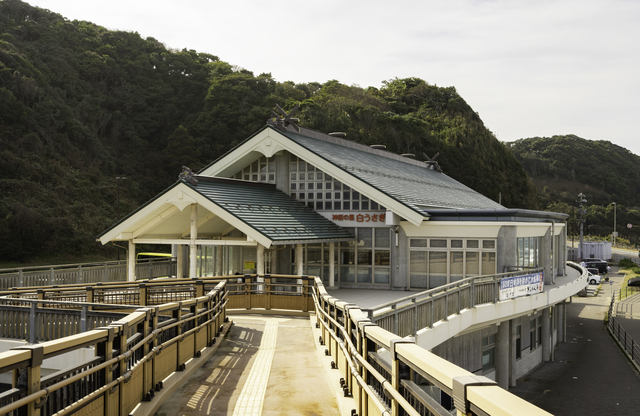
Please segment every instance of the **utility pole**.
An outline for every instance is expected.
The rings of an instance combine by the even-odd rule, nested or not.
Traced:
[[[614,206],[614,228],[612,236],[613,238],[613,245],[615,248],[616,243],[617,233],[617,223],[616,225],[617,219],[617,206],[616,202],[612,202],[612,203]]]
[[[582,193],[581,192],[578,196],[578,200],[575,202],[578,202],[579,206],[580,220],[580,244],[579,242],[580,250],[580,260],[582,261],[584,257],[583,236],[583,225],[585,221],[583,218],[583,214],[587,213],[586,212],[583,208],[583,204],[587,202],[586,196]]]

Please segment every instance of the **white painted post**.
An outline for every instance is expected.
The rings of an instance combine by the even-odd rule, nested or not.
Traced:
[[[333,242],[329,243],[329,260],[328,258],[329,264],[329,287],[333,288],[335,285],[335,244],[336,243]]]
[[[303,245],[301,244],[297,244],[296,247],[296,251],[295,255],[296,259],[296,274],[299,275],[303,275],[304,266],[303,259]]]
[[[542,357],[543,361],[550,361],[551,355],[551,347],[552,349],[551,341],[551,320],[550,307],[543,308],[542,315]]]
[[[128,281],[135,281],[136,279],[135,275],[136,263],[136,254],[135,245],[132,239],[128,241],[127,264],[128,269],[127,278]]]
[[[189,278],[195,278],[197,273],[197,248],[196,244],[197,234],[197,204],[192,204],[191,207],[190,247],[190,259]]]
[[[177,245],[176,255],[177,259],[176,258],[177,263],[176,268],[176,279],[180,279],[184,278],[184,249],[183,245]]]
[[[499,386],[508,391],[509,383],[510,350],[509,347],[509,320],[499,323],[498,330],[495,339],[494,359],[495,369],[495,379]]]
[[[264,260],[264,251],[265,247],[261,244],[257,243],[257,252],[256,271],[258,275],[264,275],[265,273]]]
[[[296,274],[301,276],[302,275],[303,275],[304,266],[303,257],[303,245],[301,244],[297,244],[295,258],[296,256]],[[302,283],[302,279],[297,279],[297,284],[301,285]],[[302,288],[301,286],[297,288],[297,292],[302,292]]]
[[[223,246],[215,246],[215,276],[221,276],[222,274],[223,258]]]

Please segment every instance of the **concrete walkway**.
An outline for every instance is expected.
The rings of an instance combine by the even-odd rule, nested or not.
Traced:
[[[158,410],[156,416],[226,415],[248,416],[271,415],[340,415],[336,393],[339,389],[339,371],[331,369],[324,356],[324,348],[318,345],[314,317],[280,316],[252,315],[231,315],[230,318],[234,323],[227,338],[216,354],[206,363],[166,402]],[[347,415],[351,412],[349,403],[340,403]],[[331,370],[336,377],[329,377]]]
[[[543,363],[529,374],[518,380],[517,386],[510,388],[511,392],[551,413],[558,415],[640,415],[640,377],[621,350],[607,332],[604,322],[611,298],[611,293],[619,289],[624,276],[616,272],[616,267],[609,275],[613,285],[603,284],[596,297],[572,297],[572,301],[567,308],[567,342],[559,344],[554,353],[554,360]]]

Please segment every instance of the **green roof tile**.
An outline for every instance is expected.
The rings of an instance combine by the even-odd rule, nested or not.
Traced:
[[[303,240],[328,241],[353,240],[354,236],[347,231],[303,204],[293,199],[270,184],[198,176],[198,185],[184,183],[237,218],[276,243],[283,243]]]
[[[503,209],[503,206],[444,174],[428,168],[425,163],[388,152],[374,149],[357,143],[302,129],[303,134],[290,131],[282,132],[285,136],[340,168],[349,174],[367,183],[409,207],[422,213],[425,208],[479,209]]]

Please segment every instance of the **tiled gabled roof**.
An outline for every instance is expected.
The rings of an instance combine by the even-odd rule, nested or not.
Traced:
[[[312,152],[318,155],[352,175],[417,211],[422,212],[424,208],[483,209],[505,209],[501,205],[444,174],[428,168],[424,162],[406,158],[389,152],[375,149],[357,143],[307,130],[301,129],[302,134],[290,131],[281,132],[287,137]]]
[[[184,181],[184,183],[217,205],[274,242],[282,244],[295,242],[332,241],[343,241],[353,240],[354,236],[347,231],[303,204],[293,199],[270,184],[197,176],[197,186]]]

